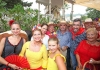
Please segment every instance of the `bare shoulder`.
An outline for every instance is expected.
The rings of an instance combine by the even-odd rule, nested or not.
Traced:
[[[5,37],[1,39],[0,43],[1,43],[5,42],[6,38],[7,37]]]
[[[55,58],[56,61],[63,61],[64,63],[64,58],[60,55],[62,54],[58,54]]]
[[[1,39],[3,40],[0,41],[0,56],[2,54],[5,42],[6,38],[5,37]]]
[[[57,55],[59,56],[56,56],[55,61],[58,67],[58,70],[67,70],[66,67],[64,60],[64,59],[61,55]]]
[[[61,51],[57,51],[55,57],[55,61],[58,62],[64,62],[65,60],[64,61],[64,56],[59,52]]]

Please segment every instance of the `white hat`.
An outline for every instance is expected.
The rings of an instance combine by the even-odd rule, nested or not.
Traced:
[[[92,22],[92,19],[91,18],[87,18],[86,20],[85,18],[85,22]]]

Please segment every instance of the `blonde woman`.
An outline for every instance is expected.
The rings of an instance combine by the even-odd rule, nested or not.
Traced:
[[[41,40],[42,38],[42,33],[40,29],[34,29],[33,32],[33,37],[34,39],[25,43],[23,46],[22,50],[20,54],[20,56],[25,56],[27,59],[30,65],[30,69],[27,70],[42,70],[47,68],[47,60],[48,56],[47,55],[47,51],[45,46],[42,42]]]

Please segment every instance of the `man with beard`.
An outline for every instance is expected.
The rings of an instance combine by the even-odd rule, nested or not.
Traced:
[[[76,70],[77,62],[76,57],[74,53],[74,51],[80,42],[81,41],[85,39],[86,39],[86,35],[84,31],[86,29],[82,28],[81,19],[77,18],[78,19],[74,19],[73,22],[72,29],[71,27],[70,31],[72,35],[72,39],[70,47],[70,55],[71,57],[73,70]]]

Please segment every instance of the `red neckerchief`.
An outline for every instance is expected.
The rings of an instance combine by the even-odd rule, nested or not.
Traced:
[[[57,36],[55,30],[52,34],[50,31],[47,31],[46,34],[50,37],[48,38],[56,37]]]
[[[85,29],[81,27],[78,32],[75,33],[73,30],[73,27],[70,31],[72,34],[72,39],[75,39],[76,36],[82,34],[83,33]]]

